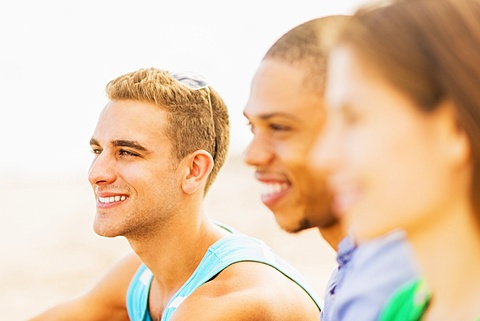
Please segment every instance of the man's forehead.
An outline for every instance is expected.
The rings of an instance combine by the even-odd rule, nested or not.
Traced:
[[[293,112],[285,111],[275,111],[251,112],[251,114],[247,108],[246,107],[244,114],[248,119],[253,119],[261,121],[268,121],[274,119],[283,119],[300,120],[300,119],[297,114]]]
[[[262,61],[254,76],[252,83],[252,89],[259,88],[274,90],[279,87],[284,89],[288,88],[292,91],[300,90],[303,86],[306,74],[306,71],[298,66],[294,66],[286,62],[274,59],[267,59]]]
[[[248,101],[244,109],[244,114],[248,119],[252,120],[256,119],[260,120],[279,119],[288,119],[302,121],[314,120],[317,115],[324,115],[324,100],[313,94],[304,94],[287,100],[277,99],[258,99],[251,97]]]
[[[168,122],[166,112],[153,105],[139,102],[127,101],[122,101],[118,102],[111,102],[104,108],[99,118],[92,137],[96,141],[104,145],[117,141],[128,141],[137,142],[143,146],[151,145],[157,142],[164,143],[167,139],[165,133],[165,127]]]

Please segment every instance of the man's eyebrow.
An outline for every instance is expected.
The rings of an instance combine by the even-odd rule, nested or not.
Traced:
[[[111,141],[112,145],[116,147],[127,147],[135,149],[139,151],[144,151],[144,152],[148,151],[147,148],[143,147],[142,145],[135,141],[125,140],[113,140],[115,141]]]
[[[268,113],[256,115],[256,117],[261,119],[264,120],[268,120],[275,117],[282,117],[291,119],[296,120],[301,120],[295,115],[290,113],[278,112],[271,112],[273,113]],[[248,118],[248,117],[246,114],[245,116]]]
[[[91,138],[90,141],[90,145],[94,145],[99,146],[99,144],[97,140],[93,138]]]
[[[149,152],[148,151],[148,149],[144,147],[136,141],[124,140],[114,140],[110,142],[112,143],[111,144],[116,147],[127,147],[135,149],[139,151]],[[100,144],[95,138],[91,138],[90,141],[90,145],[96,146],[100,146]]]

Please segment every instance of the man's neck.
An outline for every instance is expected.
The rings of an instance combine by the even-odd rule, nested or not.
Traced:
[[[196,221],[193,217],[188,221],[175,218],[166,223],[163,228],[150,232],[148,237],[136,238],[127,238],[132,248],[143,262],[152,272],[159,287],[162,292],[170,292],[174,289],[178,289],[183,283],[187,281],[202,259],[209,247],[219,239],[228,233],[218,227],[207,217],[202,214],[200,218]]]
[[[332,248],[336,251],[338,251],[338,245],[340,242],[347,234],[341,223],[338,223],[330,227],[326,228],[324,228],[318,227],[319,231],[322,236]]]

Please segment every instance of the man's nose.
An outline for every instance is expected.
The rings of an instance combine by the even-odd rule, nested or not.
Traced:
[[[115,163],[114,159],[105,152],[102,152],[96,156],[91,165],[88,173],[88,177],[89,181],[92,185],[96,185],[107,184],[114,182],[116,178],[115,169]]]
[[[254,136],[244,152],[244,161],[249,165],[256,167],[264,166],[270,163],[273,157],[273,154],[271,146],[266,140],[260,137]]]

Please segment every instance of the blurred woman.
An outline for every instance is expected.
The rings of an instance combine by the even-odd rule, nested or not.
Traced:
[[[385,5],[360,9],[342,35],[330,55],[326,95],[328,110],[326,131],[314,150],[313,161],[329,174],[329,185],[335,196],[333,205],[335,212],[344,217],[360,243],[396,229],[405,230],[416,254],[424,278],[399,290],[383,311],[383,320],[480,320],[480,2],[476,0],[404,0]]]

